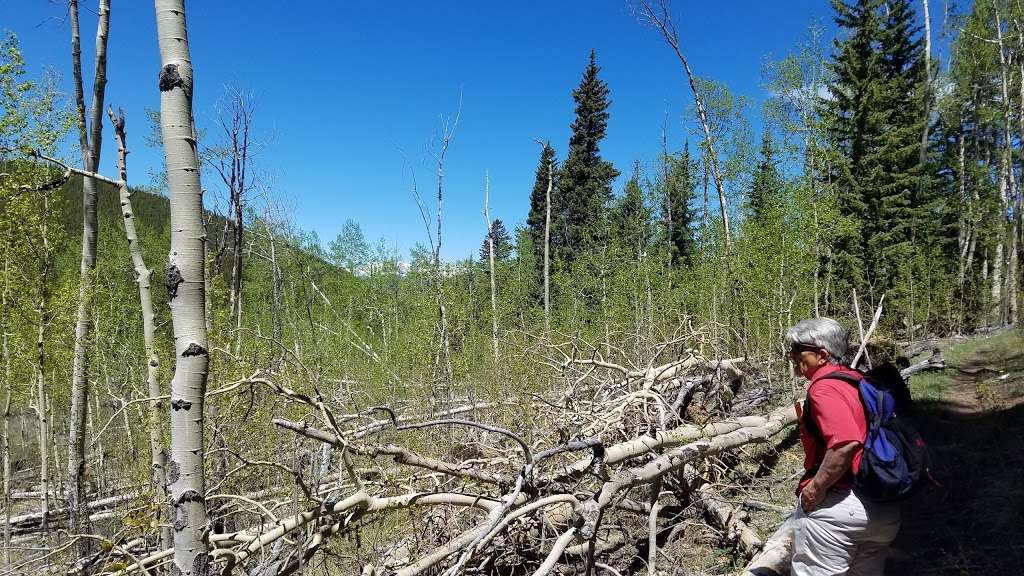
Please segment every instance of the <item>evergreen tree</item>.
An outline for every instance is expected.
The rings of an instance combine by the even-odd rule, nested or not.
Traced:
[[[572,130],[567,157],[559,172],[557,192],[552,199],[552,243],[556,256],[566,262],[573,260],[575,252],[587,248],[589,238],[598,233],[599,223],[612,194],[612,182],[620,174],[610,163],[600,157],[600,142],[605,138],[608,116],[608,86],[598,76],[600,69],[596,62],[596,53],[592,50],[579,87],[573,91],[576,117],[571,126]]]
[[[494,254],[496,263],[506,260],[511,254],[512,250],[512,243],[511,238],[504,225],[500,219],[495,219],[492,224],[490,231],[486,234],[479,252],[479,256],[482,262],[488,262],[490,257],[490,238],[494,238]]]
[[[834,77],[829,86],[829,97],[823,100],[823,115],[832,148],[832,180],[836,186],[838,203],[843,222],[839,223],[832,265],[840,282],[835,293],[840,302],[848,301],[849,286],[859,288],[875,302],[886,291],[903,288],[911,248],[912,230],[920,180],[920,141],[924,111],[920,91],[923,57],[919,29],[913,22],[913,12],[908,0],[859,0],[849,3],[833,0],[837,24],[851,33],[835,43],[835,53],[829,65]]]
[[[623,196],[617,199],[612,207],[611,218],[615,236],[632,254],[635,259],[645,252],[650,240],[650,211],[644,203],[643,190],[641,184],[642,173],[640,163],[636,161],[633,174],[625,186]]]
[[[687,142],[681,153],[666,155],[663,159],[663,170],[658,182],[658,195],[660,199],[661,211],[659,222],[662,236],[668,245],[672,266],[690,263],[694,247],[693,228],[695,216],[689,204],[694,194],[696,182],[696,165],[691,156]]]
[[[537,264],[538,276],[542,281],[546,214],[546,201],[548,192],[549,178],[553,185],[551,191],[553,197],[556,192],[554,185],[557,185],[557,170],[555,150],[546,142],[542,150],[530,199],[530,207],[526,223],[526,227],[531,239],[532,247]],[[554,226],[554,214],[552,214],[552,226]]]
[[[767,208],[778,202],[782,184],[782,179],[777,168],[771,136],[766,129],[763,138],[760,161],[753,176],[753,181],[748,203],[750,211],[750,216],[754,219],[760,219]]]

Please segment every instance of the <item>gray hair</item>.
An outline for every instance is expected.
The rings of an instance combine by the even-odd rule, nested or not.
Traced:
[[[791,348],[795,344],[806,344],[825,349],[829,352],[832,362],[841,362],[848,349],[848,336],[846,331],[836,320],[824,317],[806,319],[787,329],[785,336],[786,345]]]

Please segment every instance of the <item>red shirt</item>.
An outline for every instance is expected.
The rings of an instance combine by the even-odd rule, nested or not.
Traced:
[[[821,366],[813,376],[808,391],[807,398],[813,405],[811,416],[821,433],[820,438],[806,429],[804,419],[800,417],[800,437],[805,456],[804,467],[807,472],[799,483],[798,492],[813,478],[812,470],[816,470],[823,461],[826,450],[841,444],[853,441],[862,445],[867,434],[867,424],[858,389],[847,382],[828,377],[838,372],[860,377],[857,371],[838,365]],[[863,451],[862,446],[854,456],[851,468],[832,488],[839,489],[850,489],[853,474],[858,471]]]

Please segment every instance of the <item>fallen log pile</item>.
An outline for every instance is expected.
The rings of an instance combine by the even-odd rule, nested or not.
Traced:
[[[224,575],[236,570],[278,576],[296,573],[313,561],[339,573],[405,576],[425,574],[553,574],[573,565],[579,574],[631,564],[650,573],[694,573],[669,547],[695,526],[715,527],[719,543],[733,547],[741,566],[751,557],[787,558],[784,538],[763,539],[749,520],[741,502],[733,502],[722,493],[755,472],[737,473],[732,463],[760,456],[736,451],[773,440],[797,421],[792,397],[752,375],[758,370],[747,358],[713,359],[687,349],[670,362],[641,367],[607,361],[598,350],[572,342],[545,346],[544,356],[566,385],[549,395],[537,394],[528,406],[505,400],[457,405],[430,417],[399,416],[385,406],[343,416],[341,409],[267,377],[252,379],[286,400],[286,409],[272,422],[298,446],[291,463],[245,460],[235,471],[277,469],[277,483],[261,472],[262,489],[235,492],[226,476],[204,494],[211,516],[211,568]],[[137,533],[106,536],[103,553],[80,563],[75,570],[101,574],[156,573],[168,566],[174,552]],[[313,463],[325,445],[332,473]],[[11,520],[27,527],[30,519],[24,515]],[[916,370],[939,366],[934,357]],[[755,382],[757,387],[743,391],[743,382]]]

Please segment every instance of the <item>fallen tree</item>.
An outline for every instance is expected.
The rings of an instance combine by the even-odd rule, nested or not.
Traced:
[[[281,415],[271,422],[299,442],[291,464],[245,456],[233,449],[222,448],[240,462],[205,492],[213,526],[237,526],[208,533],[210,568],[223,574],[235,570],[280,576],[298,572],[324,550],[342,547],[346,553],[324,555],[342,571],[395,575],[483,573],[509,572],[547,575],[566,563],[593,569],[627,561],[642,561],[649,573],[685,567],[661,543],[685,533],[696,518],[718,529],[721,541],[732,543],[740,560],[788,562],[785,534],[765,540],[725,494],[749,479],[732,469],[747,446],[766,443],[792,427],[798,418],[792,402],[759,378],[751,391],[741,389],[761,368],[744,358],[714,360],[688,348],[668,362],[651,353],[648,367],[606,360],[596,347],[573,341],[546,345],[537,353],[567,384],[535,398],[530,421],[510,419],[512,426],[484,423],[482,418],[499,418],[508,401],[466,402],[438,412],[434,417],[403,415],[381,406],[348,413],[317,395],[301,392],[286,379],[258,373],[208,393],[220,395],[259,386],[282,400]],[[173,560],[174,550],[159,548],[157,538],[109,537],[103,553],[81,563],[92,573],[119,574],[162,571]],[[773,401],[777,407],[757,415],[730,416],[742,397],[743,411]],[[248,474],[257,481],[256,490],[238,491],[234,480]],[[907,369],[917,371],[941,366],[940,356]],[[325,452],[337,466],[328,474],[318,461]],[[363,545],[349,548],[350,537]],[[370,532],[380,537],[366,545]]]

